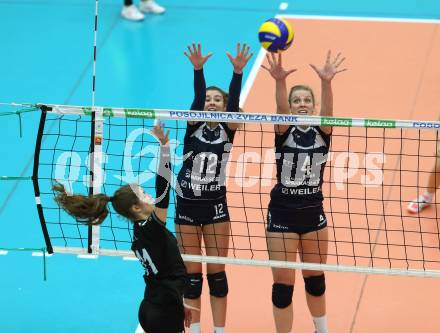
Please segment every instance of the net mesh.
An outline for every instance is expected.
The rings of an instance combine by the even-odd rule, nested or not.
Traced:
[[[324,209],[328,222],[328,244],[327,265],[411,270],[440,271],[440,235],[438,219],[438,201],[435,195],[431,206],[420,214],[409,214],[406,208],[409,202],[425,190],[429,175],[437,162],[437,131],[408,128],[380,128],[334,127],[331,148],[324,176]],[[228,257],[252,261],[269,259],[265,231],[270,192],[276,181],[273,124],[263,123],[245,123],[235,136],[233,148],[226,171],[227,197],[231,221]],[[87,227],[78,223],[55,205],[51,184],[54,179],[63,182],[72,192],[87,194],[89,181],[89,162],[91,118],[87,115],[63,115],[47,112],[40,150],[38,180],[45,223],[53,246],[87,248]],[[149,132],[154,123],[154,119],[104,117],[102,147],[104,176],[102,191],[110,196],[119,187],[127,183],[140,183],[148,193],[153,195],[159,145]],[[100,248],[119,251],[129,250],[132,239],[132,226],[112,211],[100,228]],[[183,138],[186,127],[186,120],[165,120],[165,127],[170,130],[173,173],[175,177],[180,169],[183,159]],[[174,230],[175,192],[173,189],[167,222],[169,229]],[[202,242],[202,255],[206,255],[206,249]]]

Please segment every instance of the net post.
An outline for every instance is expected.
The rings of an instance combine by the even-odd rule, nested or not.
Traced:
[[[94,32],[93,57],[92,90],[92,118],[91,135],[90,158],[90,183],[89,194],[92,195],[101,193],[102,179],[102,144],[103,122],[103,108],[95,108],[96,75],[97,43],[98,21],[98,16],[99,0],[95,0]],[[99,226],[89,226],[88,231],[88,253],[96,254],[99,252],[100,230]]]
[[[41,206],[40,190],[38,181],[39,177],[39,166],[40,152],[42,140],[45,124],[47,114],[46,111],[42,109],[40,120],[39,127],[37,135],[34,156],[34,160],[32,180],[33,184],[36,204],[39,218],[48,253],[53,253],[53,250],[45,219],[42,204]]]
[[[103,183],[102,154],[103,126],[104,126],[103,115],[103,108],[95,107],[92,110],[91,140],[89,161],[90,165],[90,172],[89,195],[95,195],[101,193],[101,188]],[[95,254],[99,253],[100,241],[100,226],[88,226],[88,253]]]

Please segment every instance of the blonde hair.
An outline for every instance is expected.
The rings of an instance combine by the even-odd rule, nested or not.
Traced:
[[[304,85],[296,85],[292,87],[289,94],[289,106],[291,106],[291,100],[292,94],[296,91],[300,90],[304,90],[310,92],[311,96],[312,96],[313,106],[315,106],[315,98],[313,90],[310,86]]]

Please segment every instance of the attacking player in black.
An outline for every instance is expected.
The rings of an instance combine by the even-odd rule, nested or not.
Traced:
[[[270,260],[296,261],[296,253],[299,252],[302,262],[326,264],[328,241],[327,221],[323,209],[322,180],[330,144],[332,126],[303,126],[275,125],[275,143],[277,163],[277,182],[271,192],[271,198],[268,209],[267,226],[266,235]],[[276,94],[277,114],[313,115],[315,111],[315,98],[311,88],[303,85],[293,86],[287,96],[286,77],[296,70],[285,70],[282,65],[282,56],[267,55],[269,67],[263,66],[276,81]],[[292,299],[295,279],[295,271],[281,268],[273,268],[272,303],[277,333],[286,333],[291,332],[293,321]],[[328,333],[326,315],[325,290],[325,279],[323,271],[302,270],[305,285],[307,302],[317,333]],[[333,99],[331,81],[336,74],[346,69],[337,69],[344,60],[339,53],[333,61],[329,51],[325,64],[321,69],[311,66],[321,79],[321,116],[333,116]]]
[[[186,269],[178,248],[177,240],[165,225],[168,210],[170,186],[169,182],[171,174],[170,155],[168,132],[164,134],[161,124],[157,124],[154,128],[152,134],[160,141],[160,159],[156,179],[156,200],[146,194],[140,186],[134,184],[122,186],[110,197],[104,194],[85,196],[67,193],[63,185],[59,184],[54,185],[53,189],[57,193],[55,200],[62,208],[80,222],[90,225],[100,225],[109,213],[108,205],[110,201],[115,211],[133,223],[134,235],[132,245],[133,251],[145,269],[144,279],[146,283],[144,298],[139,309],[139,321],[145,333],[179,333],[184,332],[184,320],[189,328],[192,313],[184,307],[183,295],[187,282]]]
[[[204,119],[198,122],[188,121],[184,141],[184,161],[177,178],[176,194],[176,212],[175,219],[177,236],[182,252],[186,254],[201,255],[201,238],[203,237],[207,256],[227,256],[229,245],[230,221],[226,199],[225,169],[236,131],[240,124],[220,122],[216,119],[208,121]],[[206,88],[203,70],[203,66],[212,54],[202,56],[201,45],[192,44],[185,53],[194,68],[194,88],[195,96],[190,110],[207,111],[219,111],[238,112],[243,69],[251,57],[248,46],[237,44],[237,56],[226,53],[233,66],[233,75],[229,89],[229,94],[214,86]],[[210,291],[214,326],[214,332],[223,333],[225,325],[228,287],[224,264],[207,264],[207,278]],[[200,298],[202,291],[202,263],[186,262],[190,283],[185,295],[185,299],[188,304],[196,308],[200,308]],[[194,310],[191,333],[200,333],[200,312]]]

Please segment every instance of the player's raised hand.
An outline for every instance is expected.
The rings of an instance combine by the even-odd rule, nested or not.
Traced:
[[[162,122],[158,121],[155,125],[152,131],[152,133],[162,145],[166,145],[169,141],[169,134],[170,130],[168,129],[165,134],[164,129],[164,127]]]
[[[340,69],[339,68],[340,65],[344,62],[345,58],[346,57],[341,57],[341,53],[339,52],[336,57],[332,60],[331,57],[331,52],[330,49],[327,53],[327,55],[326,62],[322,68],[317,68],[315,65],[311,64],[310,65],[318,75],[322,81],[331,81],[334,77],[335,75],[339,73],[347,70],[346,68]]]
[[[192,45],[187,45],[188,52],[184,51],[185,56],[188,58],[194,67],[195,70],[199,70],[202,69],[207,60],[212,56],[212,52],[210,52],[205,56],[202,55],[201,46],[200,42],[199,44],[192,43]]]
[[[283,80],[287,78],[290,74],[296,71],[296,69],[292,69],[288,70],[284,69],[282,63],[282,57],[281,53],[278,53],[278,57],[277,55],[276,57],[274,53],[271,53],[266,55],[266,56],[269,66],[262,65],[263,68],[268,71],[275,80]]]
[[[244,68],[253,55],[253,52],[249,53],[250,49],[249,44],[248,46],[245,42],[241,47],[241,43],[237,43],[236,49],[237,53],[235,57],[234,57],[228,52],[226,52],[226,53],[234,68],[234,72],[238,74],[242,74]]]

